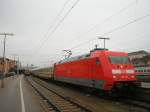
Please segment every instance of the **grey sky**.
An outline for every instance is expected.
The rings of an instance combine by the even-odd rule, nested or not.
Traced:
[[[137,0],[137,6],[135,0],[80,0],[71,12],[57,29],[51,36],[45,35],[49,27],[53,25],[49,31],[50,32],[68,11],[76,0],[69,0],[64,10],[61,15],[57,20],[55,24],[52,23],[62,7],[66,0],[0,0],[0,32],[12,32],[16,35],[7,38],[7,47],[6,56],[12,58],[15,53],[20,56],[20,59],[24,64],[29,63],[33,63],[38,65],[42,65],[51,63],[54,61],[61,59],[63,54],[62,49],[69,49],[74,47],[89,40],[93,39],[94,40],[73,49],[73,55],[77,55],[82,54],[87,52],[94,47],[95,44],[99,44],[99,47],[102,47],[102,41],[94,39],[111,30],[117,27],[125,24],[135,19],[143,16],[150,13],[150,0]],[[121,29],[109,34],[104,36],[112,38],[107,42],[107,46],[110,50],[133,51],[144,49],[146,50],[150,50],[150,30],[150,17],[146,17],[146,18],[134,23],[127,26]],[[118,11],[132,3],[130,7],[113,17],[107,21],[102,22],[107,18]],[[3,42],[3,38],[4,37],[0,36],[0,53],[2,56]],[[96,24],[100,24],[92,30],[90,29],[96,25]],[[49,37],[45,42],[44,40],[48,37]],[[38,46],[42,46],[40,50]]]

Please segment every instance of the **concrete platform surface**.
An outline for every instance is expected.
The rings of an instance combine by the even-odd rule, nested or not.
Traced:
[[[0,88],[0,112],[43,112],[43,110],[36,96],[33,91],[33,89],[28,85],[30,84],[27,84],[23,77],[23,75],[19,75],[21,76],[15,76],[14,78],[12,77],[5,78],[4,81],[5,86],[4,88]],[[1,85],[1,80],[0,83]]]

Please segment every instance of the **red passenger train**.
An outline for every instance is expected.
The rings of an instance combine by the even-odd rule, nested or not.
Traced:
[[[54,64],[54,66],[50,68],[51,70],[48,75],[50,75],[47,77],[53,77],[53,79],[59,81],[73,84],[78,85],[80,85],[93,88],[104,90],[112,90],[113,88],[125,86],[133,84],[136,80],[136,76],[134,70],[134,68],[130,61],[128,57],[128,53],[122,52],[111,51],[104,49],[96,49],[87,54],[83,55],[66,59],[58,62]],[[40,77],[41,76],[45,74],[40,73]]]

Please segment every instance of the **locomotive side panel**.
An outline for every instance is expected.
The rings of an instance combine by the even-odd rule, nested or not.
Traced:
[[[99,70],[101,68],[101,69],[99,73],[101,73],[102,78],[103,80],[101,89],[102,88],[104,90],[110,90],[111,89],[113,85],[113,81],[112,72],[111,73],[112,68],[108,59],[108,57],[106,53],[106,51],[100,51],[102,52],[96,51],[91,53],[91,57],[98,57],[99,61],[100,61],[100,65],[101,67],[97,67],[96,70]],[[95,75],[94,75],[96,79],[99,79],[96,73]]]
[[[65,63],[56,65],[55,78],[55,80],[57,80],[65,82],[72,83],[77,85],[81,85],[90,87],[99,88],[101,89],[103,86],[104,81],[103,76],[102,69],[99,61],[98,58],[89,58],[81,60]]]

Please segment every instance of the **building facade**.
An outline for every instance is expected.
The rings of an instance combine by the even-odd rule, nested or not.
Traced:
[[[6,63],[5,68],[6,66],[5,70],[6,68],[6,73],[7,73],[14,70],[16,67],[16,61],[6,58]],[[1,56],[0,61],[0,74],[3,74],[4,72],[4,60]]]
[[[150,66],[150,53],[146,51],[142,50],[141,51],[133,52],[129,53],[129,57],[133,64],[138,67],[139,66]]]

